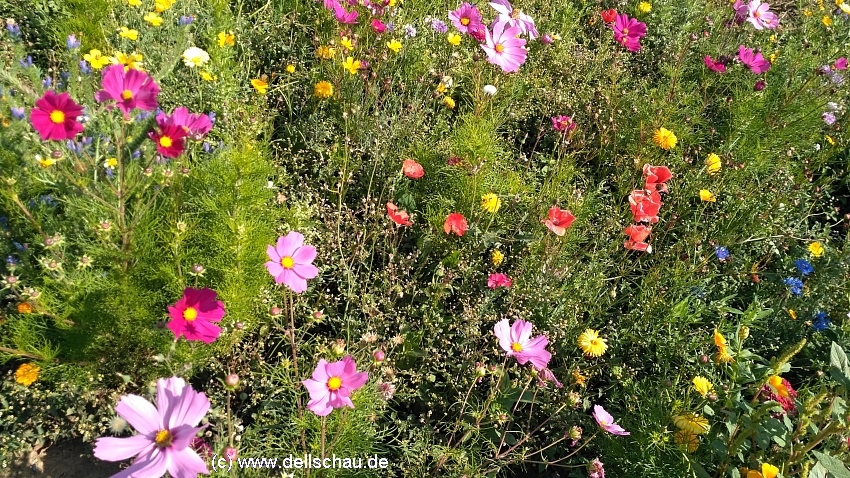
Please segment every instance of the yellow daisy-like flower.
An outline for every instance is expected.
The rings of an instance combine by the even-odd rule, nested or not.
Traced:
[[[734,359],[731,354],[729,354],[727,345],[726,346],[718,347],[718,351],[715,357],[716,364],[726,363],[730,363],[734,361]]]
[[[727,341],[723,335],[716,329],[715,328],[713,338],[714,342],[717,347],[723,347],[727,346]]]
[[[293,64],[288,64],[286,67],[286,71],[291,74],[295,72],[296,70],[296,66]]]
[[[55,159],[49,157],[45,158],[40,155],[36,155],[36,159],[41,167],[44,168],[48,168],[56,163]]]
[[[494,214],[500,209],[501,205],[501,200],[496,194],[492,193],[488,193],[481,196],[481,205],[482,209],[489,213]]]
[[[110,158],[109,158],[104,162],[104,166],[109,169],[113,169],[114,168],[118,165],[118,160],[114,157]]]
[[[447,88],[441,81],[437,86],[436,91],[438,94],[442,94],[446,92]]]
[[[142,65],[143,56],[139,53],[133,52],[128,54],[118,51],[114,57],[109,57],[108,60],[113,64],[123,64],[125,72],[130,69],[134,69],[140,71],[144,71]]]
[[[713,390],[713,386],[710,381],[706,378],[701,376],[696,376],[693,380],[693,384],[696,391],[704,398],[708,395],[707,394]]]
[[[457,46],[460,45],[462,37],[458,34],[453,32],[447,35],[447,42],[453,46]]]
[[[491,262],[494,266],[498,266],[502,264],[505,258],[504,253],[497,249],[494,249],[491,253]]]
[[[130,29],[124,26],[120,28],[119,36],[120,36],[129,40],[134,41],[138,40],[139,32],[134,29]]]
[[[98,70],[102,68],[106,65],[110,63],[109,57],[104,56],[100,51],[96,49],[92,49],[89,53],[83,55],[83,58],[93,69]]]
[[[209,82],[213,82],[217,80],[217,77],[206,71],[200,70],[199,73],[200,77],[205,81]]]
[[[661,147],[662,149],[669,150],[675,147],[677,143],[677,138],[673,132],[661,127],[655,131],[653,137],[653,141],[655,145]]]
[[[638,10],[643,13],[648,13],[652,10],[652,6],[649,2],[641,1],[638,6]]]
[[[327,46],[319,46],[316,51],[316,56],[321,59],[329,59],[333,58],[335,53],[335,49],[331,47]]]
[[[571,374],[572,380],[576,385],[581,386],[585,386],[586,384],[587,376],[583,375],[579,369],[575,369]]]
[[[813,13],[810,9],[806,8],[808,9],[804,9],[803,13],[804,15],[805,16],[809,17],[813,15]]]
[[[37,380],[41,369],[38,365],[30,363],[26,363],[19,366],[15,373],[15,381],[20,384],[28,387]]]
[[[808,250],[810,254],[813,258],[818,258],[822,257],[825,251],[823,245],[819,242],[815,241],[808,245]]]
[[[777,375],[769,377],[768,384],[777,396],[785,398],[791,396],[781,377]]]
[[[716,175],[722,168],[722,160],[718,155],[714,153],[710,153],[706,159],[705,162],[707,169],[707,173],[710,175]]]
[[[795,310],[789,308],[787,311],[788,315],[794,320],[798,319],[797,318],[797,314]]]
[[[160,13],[164,11],[169,9],[173,5],[175,0],[155,0],[155,10]]]
[[[674,435],[674,442],[679,445],[686,449],[690,453],[695,452],[698,448],[700,443],[698,435],[691,433],[685,430],[678,430]]]
[[[608,345],[607,347],[606,339],[601,338],[596,330],[592,329],[586,329],[578,338],[578,344],[584,354],[593,357],[600,357],[606,352]]]
[[[350,51],[354,48],[352,40],[347,37],[342,37],[340,41],[340,45],[343,46],[346,50]]]
[[[825,138],[829,144],[833,146],[835,145],[835,141],[831,136],[827,135],[825,135]]]
[[[716,196],[708,190],[707,189],[703,189],[699,191],[699,195],[700,199],[704,202],[716,202]]]
[[[351,75],[355,75],[361,67],[361,63],[359,60],[355,60],[349,56],[343,63],[343,68],[348,71]]]
[[[833,22],[831,18],[829,16],[825,15],[824,15],[822,19],[822,23],[827,27],[828,27],[832,26]]]
[[[446,96],[443,101],[446,107],[450,109],[454,109],[456,105],[455,101],[453,98]]]
[[[326,81],[321,81],[316,83],[314,87],[314,96],[325,99],[330,98],[333,94],[334,90],[333,86],[330,82]]]
[[[146,22],[155,27],[161,26],[163,19],[158,13],[154,12],[149,12],[144,15],[143,18]]]
[[[707,419],[692,412],[686,412],[681,414],[680,414],[673,417],[673,422],[676,427],[680,429],[696,435],[706,434],[710,428],[708,419]]]
[[[217,36],[218,47],[232,46],[236,45],[235,44],[235,35],[231,32],[219,32]]]
[[[387,48],[391,50],[396,53],[398,53],[402,47],[402,43],[398,40],[394,39],[386,43]]]
[[[250,82],[251,86],[260,94],[266,94],[268,87],[268,83],[260,79],[252,79]]]

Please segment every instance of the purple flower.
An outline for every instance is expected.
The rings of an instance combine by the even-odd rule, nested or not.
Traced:
[[[840,57],[835,61],[834,66],[836,70],[844,70],[848,67],[848,62],[847,58],[844,57]]]
[[[79,63],[79,67],[81,71],[82,74],[89,74],[93,71],[89,65],[85,60],[81,60]]]
[[[630,18],[625,14],[618,14],[612,27],[614,34],[614,40],[626,47],[629,51],[634,52],[639,51],[641,47],[640,43],[640,39],[646,35],[646,24],[637,20],[636,18]]]
[[[766,72],[770,69],[770,63],[763,57],[761,53],[756,53],[751,49],[746,48],[743,44],[739,48],[738,57],[741,62],[750,69],[751,72],[755,74],[760,74]]]
[[[25,113],[25,109],[22,107],[12,107],[11,110],[12,117],[17,120],[21,120],[25,118],[26,114]]]
[[[614,423],[614,419],[602,406],[594,405],[594,410],[592,414],[598,425],[604,430],[614,435],[625,436],[630,435],[630,432],[625,431],[622,427]]]
[[[45,89],[49,88],[52,86],[53,82],[52,78],[48,76],[43,80],[42,79],[42,84]]]
[[[830,112],[825,112],[822,114],[822,118],[825,123],[830,126],[834,124],[836,120],[836,118],[834,114]]]
[[[432,29],[438,33],[446,33],[448,29],[446,23],[441,20],[437,19],[432,19],[431,24]]]
[[[68,50],[74,50],[80,47],[82,43],[78,40],[74,34],[71,34],[67,37],[66,42],[66,46]]]
[[[604,467],[602,462],[597,458],[592,461],[588,466],[588,478],[605,478],[605,472]]]
[[[727,260],[730,255],[729,249],[724,246],[715,246],[715,253],[717,257],[721,262]]]
[[[203,114],[193,114],[189,112],[188,108],[184,107],[180,107],[175,109],[171,116],[166,116],[164,112],[160,112],[157,116],[157,122],[163,124],[171,124],[184,128],[190,138],[196,141],[200,141],[212,128],[212,122],[208,116]]]
[[[7,20],[6,28],[10,35],[14,39],[20,39],[21,35],[20,29],[18,25],[12,20]]]
[[[33,63],[32,58],[29,54],[25,59],[20,60],[19,63],[23,68],[28,68],[33,66]]]
[[[178,21],[179,26],[184,26],[192,24],[194,21],[194,17],[193,15],[190,15],[186,16],[181,16]]]
[[[706,55],[703,60],[705,65],[711,70],[718,73],[726,73],[726,62],[723,61],[722,58],[719,58],[718,61],[714,61],[709,55]]]
[[[351,393],[364,385],[368,380],[368,372],[357,372],[355,363],[351,356],[345,356],[342,360],[330,363],[321,358],[310,379],[305,380],[301,382],[307,389],[310,395],[310,400],[306,406],[318,416],[327,416],[336,408],[346,407],[355,408],[350,398]]]
[[[533,19],[529,16],[517,8],[513,7],[508,0],[495,0],[488,3],[499,14],[498,18],[493,22],[506,22],[510,28],[518,27],[522,33],[528,33],[529,39],[534,40],[540,35],[537,30]]]
[[[766,87],[766,83],[765,80],[761,79],[754,84],[754,91],[761,91]]]
[[[405,34],[408,38],[414,38],[417,34],[417,30],[413,25],[407,24],[403,26]]]

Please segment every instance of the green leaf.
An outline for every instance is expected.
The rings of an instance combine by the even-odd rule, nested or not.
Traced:
[[[837,343],[833,342],[831,347],[830,358],[830,372],[833,378],[834,379],[846,388],[850,389],[850,365],[848,365],[848,359],[844,351]]]
[[[690,462],[691,465],[698,478],[711,478],[711,475],[699,464],[695,462]]]
[[[816,451],[812,451],[817,458],[819,463],[835,478],[850,478],[850,470],[847,469],[841,461],[829,455]]]
[[[809,472],[809,478],[827,478],[827,471],[821,463],[817,463]]]

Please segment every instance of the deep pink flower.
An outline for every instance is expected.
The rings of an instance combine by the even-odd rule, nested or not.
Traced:
[[[373,18],[370,23],[371,24],[371,28],[377,33],[381,34],[385,32],[387,27],[386,26],[382,21],[376,18]]]
[[[620,426],[614,423],[614,419],[602,406],[594,405],[594,410],[592,414],[597,423],[603,430],[615,435],[626,436],[631,434],[626,431]]]
[[[158,153],[167,158],[177,158],[182,154],[185,148],[185,140],[187,133],[184,127],[168,123],[157,118],[157,122],[159,127],[159,131],[152,131],[148,133],[149,138],[154,141]]]
[[[742,44],[739,48],[738,57],[741,62],[750,69],[751,72],[755,74],[760,74],[766,72],[770,69],[770,63],[763,57],[761,53],[756,53],[752,50],[747,48]]]
[[[576,123],[572,121],[571,116],[559,115],[551,118],[552,123],[553,127],[556,131],[563,132],[568,132],[574,130],[576,127]]]
[[[646,163],[643,167],[643,176],[645,180],[645,189],[652,191],[668,192],[668,188],[665,183],[673,177],[669,169],[665,166],[652,166]]]
[[[474,25],[470,25],[468,29],[467,28],[467,33],[480,43],[482,43],[486,41],[488,33],[488,27],[482,23]]]
[[[42,97],[35,102],[35,107],[31,110],[30,119],[34,128],[39,134],[42,140],[65,140],[72,139],[84,129],[83,125],[75,120],[82,114],[82,107],[71,99],[67,92],[58,95],[49,89]]]
[[[834,64],[834,68],[837,70],[846,70],[848,65],[848,61],[846,57],[841,57],[836,60]]]
[[[662,203],[659,191],[637,190],[633,190],[628,199],[631,211],[634,217],[635,222],[645,222],[656,223],[659,221],[658,214]]]
[[[565,233],[567,228],[569,228],[576,218],[569,210],[561,209],[556,206],[552,206],[548,212],[548,217],[542,221],[547,228],[558,236],[563,236]]]
[[[650,235],[652,230],[652,226],[640,225],[635,224],[628,226],[624,229],[624,233],[630,237],[624,242],[624,247],[629,250],[652,252],[652,246],[645,241]]]
[[[528,33],[530,41],[536,39],[539,35],[533,19],[529,16],[517,8],[513,7],[508,0],[494,0],[488,3],[499,15],[494,24],[498,22],[506,22],[510,28],[516,27],[519,28],[521,33]]]
[[[495,289],[501,287],[508,288],[512,286],[512,282],[510,278],[506,274],[500,273],[491,273],[488,278],[488,288]]]
[[[726,64],[720,60],[715,62],[708,54],[704,58],[704,62],[707,67],[711,70],[715,72],[722,73],[726,73]]]
[[[319,271],[312,263],[317,254],[315,247],[304,244],[304,236],[298,232],[292,231],[286,235],[278,238],[276,247],[271,245],[267,246],[267,255],[271,260],[265,263],[265,266],[278,284],[284,284],[294,292],[301,293],[307,290],[307,280],[315,278]]]
[[[749,15],[749,6],[741,0],[735,0],[733,5],[733,9],[735,12],[735,20],[734,20],[736,24],[742,24],[746,20]]]
[[[365,384],[368,379],[368,372],[356,372],[356,365],[351,356],[345,356],[342,360],[332,363],[328,363],[324,359],[320,359],[310,379],[305,380],[301,383],[306,387],[310,395],[310,400],[306,406],[318,416],[327,416],[336,408],[346,407],[355,408],[350,398],[351,393]]]
[[[501,21],[494,24],[492,33],[487,29],[485,42],[479,46],[486,52],[490,63],[501,67],[503,71],[509,73],[517,71],[522,64],[526,61],[527,56],[527,52],[524,47],[526,40],[517,37],[521,32],[520,27],[509,27],[507,22]]]
[[[469,28],[475,28],[481,24],[482,17],[480,12],[477,7],[465,1],[458,9],[450,12],[448,16],[454,26],[462,33],[469,33]]]
[[[645,37],[647,27],[645,23],[639,21],[635,18],[630,18],[625,14],[618,14],[612,28],[614,32],[614,40],[626,47],[629,51],[636,52],[640,50],[640,38]]]
[[[750,22],[757,30],[761,30],[765,28],[770,29],[774,29],[778,26],[779,22],[777,15],[769,11],[769,4],[764,3],[760,0],[751,0],[747,6],[747,16],[746,21]]]
[[[453,233],[460,237],[464,235],[468,227],[467,219],[461,213],[450,213],[445,220],[443,227],[445,233],[448,234]]]
[[[338,3],[334,3],[332,6],[335,17],[340,23],[347,24],[357,24],[356,19],[358,18],[359,14],[355,9],[350,12],[346,11],[344,7]]]
[[[145,111],[153,111],[158,107],[157,96],[159,92],[159,85],[145,72],[134,69],[124,70],[124,65],[111,65],[103,70],[102,81],[102,89],[95,93],[95,100],[99,102],[114,101],[127,118],[131,110],[138,109]],[[108,108],[113,107],[109,104]]]
[[[225,310],[223,302],[217,300],[217,293],[209,288],[200,289],[186,288],[182,297],[172,306],[167,307],[171,319],[168,323],[168,327],[175,335],[175,339],[179,339],[182,334],[188,341],[201,341],[208,344],[214,342],[222,330],[212,322],[219,322],[225,314]]]
[[[531,339],[532,323],[519,319],[510,326],[508,319],[503,319],[494,326],[494,333],[498,339],[500,347],[507,352],[508,357],[515,357],[520,365],[530,362],[538,371],[546,368],[551,358],[551,353],[544,349],[548,344],[548,338],[542,334]]]
[[[169,117],[163,113],[159,113],[156,118],[158,124],[163,124],[177,126],[183,128],[188,136],[195,141],[200,141],[213,127],[212,122],[207,114],[194,114],[189,112],[188,108],[184,107],[177,107]]]
[[[126,438],[102,437],[97,439],[93,451],[96,458],[107,461],[120,461],[136,456],[135,460],[130,467],[116,474],[111,478],[126,477],[159,477],[167,473],[173,477],[185,477],[209,474],[205,461],[190,447],[196,434],[206,426],[196,427],[210,409],[210,402],[204,393],[196,391],[181,378],[172,377],[168,379],[158,379],[157,386],[156,406],[140,396],[131,394],[122,396],[115,408],[117,414],[133,427],[139,434]]]

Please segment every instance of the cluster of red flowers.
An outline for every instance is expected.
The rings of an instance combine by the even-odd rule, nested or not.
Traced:
[[[643,174],[645,182],[644,189],[632,191],[628,199],[635,223],[649,223],[647,224],[634,224],[624,228],[624,233],[630,237],[623,243],[626,249],[641,251],[652,252],[652,246],[646,241],[652,230],[652,225],[659,221],[658,213],[662,204],[660,193],[669,191],[665,182],[672,178],[672,174],[666,166],[654,166],[647,164],[643,168]]]

